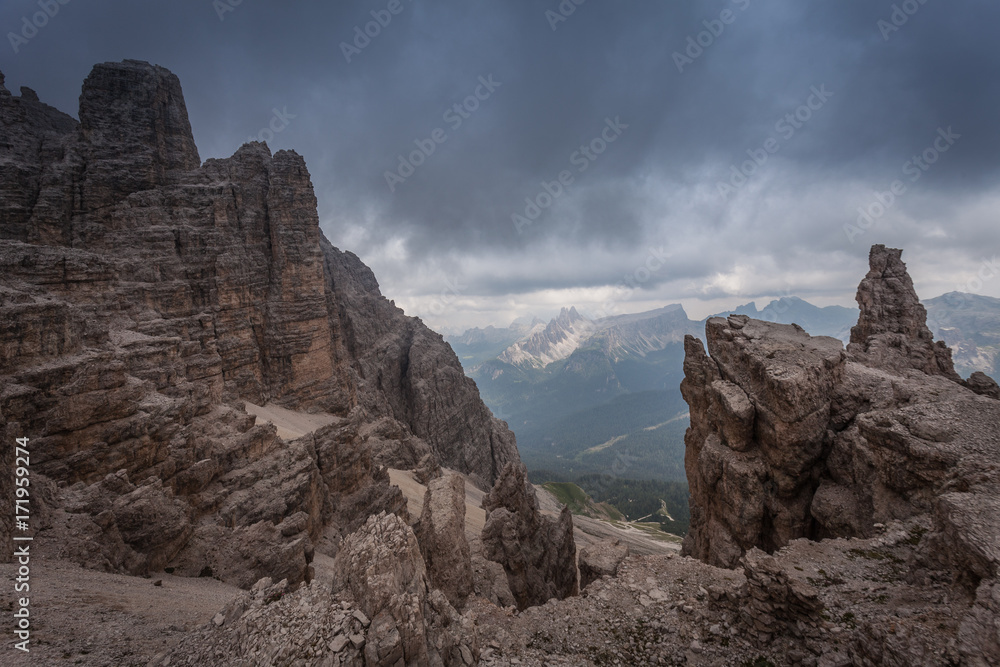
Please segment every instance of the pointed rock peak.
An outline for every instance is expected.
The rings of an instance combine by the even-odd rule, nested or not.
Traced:
[[[11,95],[4,85],[5,81],[5,77],[2,71],[0,71],[0,96],[5,96],[9,97]]]
[[[270,149],[266,142],[254,141],[253,141],[242,144],[237,150],[234,156],[255,155],[266,155],[267,158],[271,158],[272,154]]]
[[[36,92],[32,89],[26,86],[21,86],[20,91],[22,100],[28,101],[32,101],[36,102],[40,101]]]
[[[557,320],[559,323],[566,324],[570,324],[574,322],[580,321],[585,319],[578,312],[575,307],[565,308],[564,306],[561,310]]]
[[[84,135],[92,145],[103,147],[101,151],[153,153],[153,170],[191,170],[200,166],[200,160],[191,129],[179,79],[167,69],[137,60],[126,60],[119,63],[97,64],[84,82],[80,100],[79,118]]]
[[[869,260],[870,270],[859,286],[856,298],[860,308],[859,322],[851,330],[849,352],[860,357],[873,366],[898,370],[908,366],[932,375],[943,375],[957,381],[961,380],[954,370],[950,351],[942,342],[934,343],[932,334],[926,323],[927,317],[926,309],[920,302],[901,256],[903,250],[888,248],[880,244],[871,248]]]
[[[926,325],[926,310],[920,302],[904,263],[901,259],[902,249],[888,248],[881,244],[872,246],[869,258],[870,270],[859,286],[856,298],[861,311],[858,323],[852,330],[851,343],[865,343],[870,336],[886,333],[901,334],[909,338],[930,340],[931,334]]]

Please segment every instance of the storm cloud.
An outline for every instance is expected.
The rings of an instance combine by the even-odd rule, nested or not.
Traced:
[[[180,77],[201,157],[226,157],[251,138],[305,155],[319,201],[321,225],[333,244],[354,251],[374,269],[386,295],[436,328],[454,330],[573,305],[596,312],[611,300],[620,313],[680,302],[696,316],[741,302],[793,293],[822,305],[850,303],[873,242],[903,247],[920,295],[926,298],[972,285],[981,293],[1000,297],[1000,277],[974,282],[978,272],[998,255],[1000,63],[1000,6],[987,0],[720,0],[693,2],[590,0],[291,2],[219,0],[148,1],[12,0],[0,6],[0,65],[10,90],[29,85],[47,103],[75,115],[81,83],[94,63],[134,58],[165,65]]]

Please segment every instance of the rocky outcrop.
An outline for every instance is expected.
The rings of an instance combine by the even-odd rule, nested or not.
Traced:
[[[390,667],[402,660],[406,664],[435,664],[454,665],[473,664],[465,659],[479,654],[474,631],[462,620],[441,591],[429,587],[425,565],[415,534],[399,517],[383,513],[369,518],[363,527],[349,537],[335,560],[334,592],[349,593],[370,624],[365,637],[365,665]]]
[[[583,548],[579,552],[580,589],[584,589],[592,582],[605,576],[616,577],[621,562],[629,555],[629,548],[617,540],[605,540]]]
[[[430,445],[441,465],[466,473],[484,489],[493,484],[507,463],[519,460],[513,435],[504,423],[494,418],[482,402],[474,382],[464,374],[458,358],[440,335],[429,330],[418,319],[405,317],[400,309],[380,295],[374,275],[354,254],[338,250],[323,239],[326,271],[331,293],[336,297],[329,310],[337,315],[346,355],[355,361],[354,372],[358,405],[369,415],[390,415]]]
[[[87,165],[87,185],[78,206],[86,212],[115,205],[130,194],[178,181],[188,172],[198,168],[202,164],[193,138],[179,79],[168,70],[139,61],[127,60],[112,67],[96,66],[84,82],[79,111],[82,161]]]
[[[800,638],[807,636],[817,638],[821,636],[820,629],[824,608],[816,588],[802,579],[793,577],[775,559],[754,548],[746,554],[741,561],[746,579],[746,587],[740,599],[739,614],[745,633],[757,643],[766,645],[778,634],[788,634]]]
[[[964,382],[965,386],[977,394],[987,396],[994,399],[1000,400],[1000,385],[992,378],[980,371],[976,371],[971,374],[969,378]]]
[[[934,341],[932,332],[927,326],[927,312],[917,296],[911,279],[901,258],[902,249],[887,249],[884,245],[873,245],[869,256],[870,271],[858,286],[857,299],[861,312],[857,325],[852,328],[848,351],[857,359],[872,367],[898,371],[908,366],[932,375],[941,375],[960,381],[951,361],[951,351],[943,341]]]
[[[66,520],[32,524],[61,553],[91,566],[142,573],[167,565],[184,574],[208,573],[246,587],[265,575],[294,584],[310,577],[309,561],[317,545],[332,554],[343,539],[379,510],[405,514],[405,501],[389,484],[385,466],[457,469],[487,490],[507,463],[519,460],[513,435],[482,403],[476,388],[442,338],[383,298],[373,274],[355,255],[334,248],[321,234],[310,176],[300,155],[250,142],[229,158],[200,161],[177,77],[159,66],[127,61],[97,65],[83,84],[78,121],[38,101],[33,94],[0,94],[0,386],[0,432],[31,437],[33,475],[56,482],[52,511]],[[334,426],[289,444],[243,411],[241,401],[332,413],[340,419]],[[3,523],[4,542],[12,527]],[[0,495],[10,496],[5,479]]]
[[[685,462],[692,496],[692,525],[684,546],[688,553],[717,565],[733,567],[746,550],[756,545],[771,551],[789,540],[810,534],[811,526],[808,509],[815,489],[812,471],[823,458],[834,388],[842,375],[845,358],[841,343],[834,338],[811,337],[795,325],[773,324],[734,314],[727,319],[713,318],[706,323],[706,336],[712,357],[707,356],[699,340],[690,337],[686,340],[685,377],[680,388],[691,409],[691,425],[685,439],[687,446]]]
[[[951,367],[947,349],[933,342],[899,251],[875,245],[871,254],[871,270],[857,292],[861,315],[846,353],[836,339],[810,336],[796,326],[770,324],[735,315],[706,323],[709,357],[696,339],[688,338],[682,392],[691,407],[691,426],[686,436],[686,464],[692,495],[692,528],[685,543],[686,552],[713,563],[731,568],[748,549],[756,547],[771,552],[798,537],[871,536],[874,524],[931,512],[951,488],[990,490],[997,481],[993,475],[972,470],[995,467],[997,434],[991,427],[1000,417],[1000,404],[965,388]],[[989,379],[976,378],[974,384],[988,395]]]
[[[478,537],[470,540],[471,563],[473,571],[474,593],[480,598],[500,607],[516,607],[516,602],[511,591],[506,571],[502,565],[487,558],[482,540]]]
[[[696,339],[687,339],[683,393],[691,408],[691,425],[686,435],[686,466],[691,489],[692,523],[683,551],[715,565],[732,568],[742,561],[753,599],[746,624],[765,639],[777,633],[815,636],[814,592],[757,550],[774,553],[798,538],[874,538],[889,523],[912,521],[911,543],[917,546],[908,564],[917,579],[952,582],[955,595],[970,600],[957,650],[972,664],[981,664],[997,639],[988,627],[995,610],[992,597],[1000,565],[1000,405],[992,396],[994,382],[985,376],[963,381],[954,373],[947,348],[934,342],[898,250],[875,246],[871,253],[871,270],[857,291],[861,314],[846,352],[835,339],[810,336],[797,327],[770,324],[738,316],[710,319],[705,328],[710,356]],[[868,628],[857,641],[858,664],[919,662],[920,650],[881,629]],[[879,548],[854,548],[853,556],[903,561]],[[788,619],[773,611],[797,609]]]
[[[461,609],[474,587],[470,547],[465,535],[465,522],[466,508],[464,479],[454,474],[430,480],[424,499],[422,513],[419,521],[414,528],[427,569],[428,576],[433,586],[442,591],[454,607]]]
[[[502,565],[506,571],[510,589],[519,609],[543,603],[552,598],[562,599],[579,593],[579,586],[572,518],[569,509],[564,507],[557,521],[541,515],[533,486],[528,481],[526,468],[520,463],[512,463],[507,466],[491,491],[483,498],[483,507],[487,512],[487,520],[482,532],[482,541],[486,558]]]

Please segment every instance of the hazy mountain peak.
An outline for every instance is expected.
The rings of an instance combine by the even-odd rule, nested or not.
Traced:
[[[575,351],[583,341],[587,339],[595,328],[593,321],[581,316],[575,307],[563,307],[556,318],[550,321],[544,328],[534,327],[528,337],[511,345],[499,356],[500,360],[513,365],[539,368],[567,357]]]

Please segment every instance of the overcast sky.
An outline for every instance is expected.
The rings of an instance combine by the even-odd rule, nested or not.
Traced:
[[[375,271],[385,295],[441,332],[507,322],[529,312],[545,317],[570,304],[592,314],[635,312],[679,301],[696,317],[744,302],[794,294],[819,304],[851,305],[873,242],[901,248],[923,299],[957,289],[1000,297],[1000,125],[1000,4],[992,0],[712,0],[699,1],[549,0],[378,0],[333,2],[240,0],[4,0],[0,5],[0,65],[11,91],[29,85],[46,102],[75,116],[81,84],[95,62],[141,59],[165,66],[180,77],[201,159],[229,156],[250,137],[266,139],[272,150],[293,149],[305,156],[319,202],[322,230],[336,246],[356,252]]]

